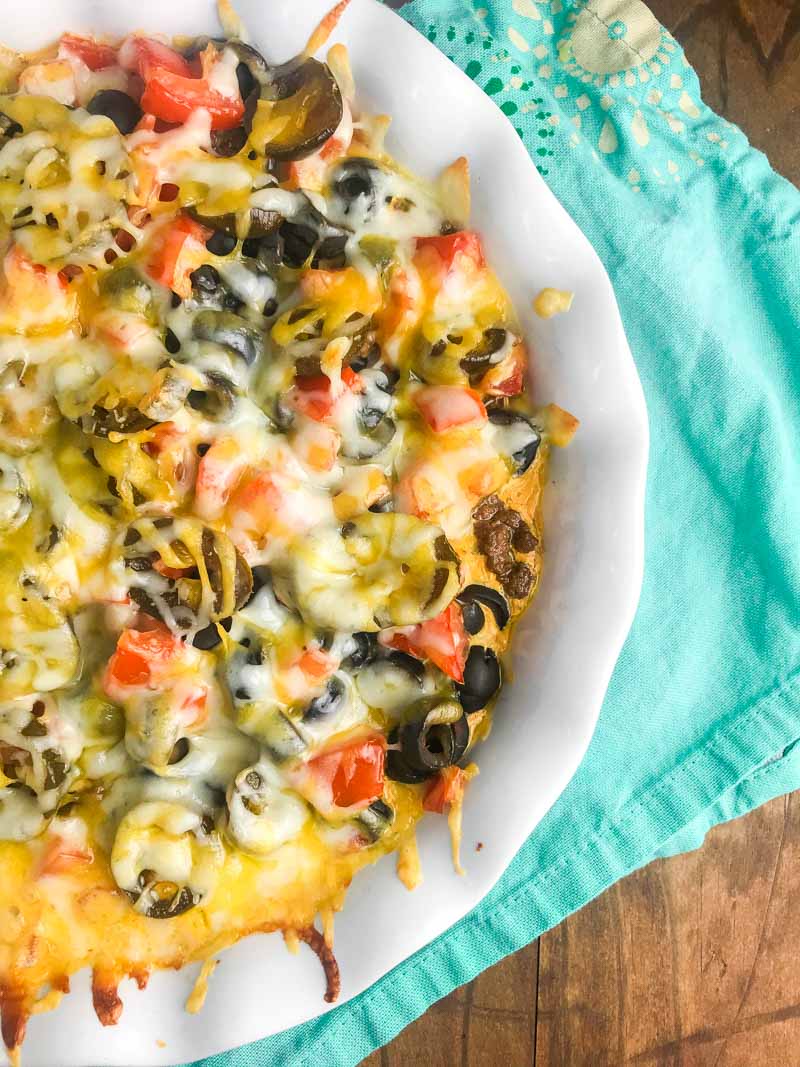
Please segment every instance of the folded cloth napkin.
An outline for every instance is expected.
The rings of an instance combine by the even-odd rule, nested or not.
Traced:
[[[800,192],[776,175],[737,128],[713,114],[701,101],[698,82],[680,47],[639,0],[393,0],[392,5],[482,87],[513,123],[547,182],[592,242],[612,279],[647,400],[652,440],[646,511],[646,569],[639,612],[614,674],[591,747],[571,784],[519,853],[497,886],[471,914],[353,1001],[314,1021],[231,1053],[202,1061],[203,1067],[349,1067],[391,1038],[437,999],[553,926],[626,874],[657,856],[698,846],[708,829],[800,784],[800,551],[800,359]]]

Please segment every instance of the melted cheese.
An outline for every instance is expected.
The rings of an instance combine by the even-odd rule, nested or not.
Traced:
[[[334,915],[354,874],[384,853],[399,849],[398,873],[409,889],[421,879],[414,833],[426,787],[385,780],[380,800],[345,800],[332,758],[453,697],[452,681],[430,663],[410,674],[380,650],[367,666],[355,666],[365,633],[392,623],[413,629],[449,604],[461,584],[494,583],[472,535],[472,509],[494,491],[536,527],[546,448],[526,476],[513,480],[510,456],[531,443],[530,430],[482,424],[433,435],[413,402],[420,378],[466,388],[469,378],[460,361],[492,327],[507,333],[486,364],[500,374],[516,351],[510,302],[489,268],[460,259],[433,276],[417,238],[440,237],[444,222],[467,210],[466,170],[460,163],[434,188],[402,170],[381,149],[385,122],[358,112],[345,55],[330,55],[346,101],[335,135],[278,182],[253,144],[230,159],[213,155],[210,113],[198,107],[185,123],[159,133],[147,119],[128,137],[82,107],[102,87],[137,93],[140,83],[117,65],[93,73],[73,54],[39,56],[0,100],[0,110],[22,128],[0,145],[0,226],[7,245],[0,288],[0,449],[0,659],[0,1008],[9,1019],[11,988],[21,1018],[56,1003],[64,977],[88,965],[94,969],[95,1002],[110,1020],[120,1010],[113,984],[127,973],[143,979],[151,968],[204,961],[188,1010],[200,1010],[217,952],[253,930],[283,929],[289,945],[321,915],[329,947]],[[264,212],[278,213],[285,259],[309,252],[301,266],[274,263],[275,247],[241,239]],[[206,72],[213,93],[237,98],[237,54],[226,48]],[[369,190],[354,197],[336,177],[368,159]],[[217,217],[240,239],[228,251],[194,220]],[[509,638],[489,623],[479,641],[502,652]],[[450,807],[456,864],[461,803]],[[247,598],[252,567],[259,590]],[[472,731],[488,730],[488,711]],[[446,659],[448,638],[433,649]]]

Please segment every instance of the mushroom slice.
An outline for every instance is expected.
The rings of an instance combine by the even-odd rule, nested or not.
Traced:
[[[388,513],[365,513],[344,524],[341,528],[319,527],[310,532],[288,562],[284,578],[287,594],[307,622],[320,629],[374,632],[390,626],[415,624],[435,616],[452,600],[458,590],[459,578],[458,558],[440,528],[411,515]]]
[[[152,918],[172,918],[199,904],[213,892],[224,857],[223,845],[211,819],[180,803],[150,801],[139,804],[126,814],[118,827],[111,854],[111,868],[116,884],[128,894],[138,912]]]
[[[241,771],[227,791],[226,829],[238,848],[260,855],[266,855],[298,835],[309,817],[308,806],[297,794],[287,789],[278,771],[265,759]]]

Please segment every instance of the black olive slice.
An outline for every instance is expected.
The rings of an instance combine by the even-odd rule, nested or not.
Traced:
[[[376,180],[380,171],[379,165],[372,160],[359,158],[346,159],[337,167],[331,181],[332,192],[341,204],[342,214],[347,215],[354,211],[364,222],[368,220],[375,210],[377,202]]]
[[[514,476],[520,476],[528,470],[536,458],[541,441],[541,433],[526,416],[519,412],[505,408],[498,408],[488,411],[489,422],[499,430],[499,441],[496,441],[502,451],[506,451],[503,447],[504,430],[508,433],[510,443],[507,452],[510,456],[514,465]]]
[[[346,699],[346,689],[340,678],[334,676],[329,679],[323,692],[309,703],[302,715],[304,723],[332,716],[340,710]]]
[[[91,115],[102,115],[108,117],[115,125],[121,134],[128,135],[133,131],[140,120],[143,113],[136,101],[126,93],[120,90],[112,89],[105,89],[97,92],[87,104],[86,109]]]
[[[395,815],[394,811],[383,799],[378,799],[358,815],[355,820],[364,832],[370,843],[377,842],[390,827],[394,821]]]
[[[471,635],[475,635],[480,632],[485,623],[485,617],[481,605],[476,601],[468,601],[461,603],[463,624],[467,633]]]
[[[372,661],[378,653],[379,648],[376,635],[368,632],[357,632],[352,635],[352,639],[355,644],[355,648],[345,660],[343,664],[344,668],[351,671],[360,669]]]
[[[211,623],[197,632],[193,638],[192,643],[196,648],[207,651],[211,650],[219,645],[221,641],[217,623]],[[228,633],[232,625],[232,618],[229,617],[220,621],[219,625]]]
[[[223,230],[216,230],[206,243],[206,248],[214,255],[221,257],[227,256],[236,249],[237,241],[235,236],[224,232]]]
[[[261,97],[274,101],[273,118],[285,119],[276,136],[264,146],[264,155],[279,161],[298,160],[311,154],[332,136],[342,119],[343,105],[338,84],[326,64],[309,57],[298,57],[270,72],[270,84],[262,89]]]
[[[199,902],[199,896],[191,891],[188,887],[184,886],[176,890],[173,884],[157,882],[148,886],[146,891],[149,897],[155,898],[145,911],[147,917],[155,919],[167,919],[175,917],[189,910]]]
[[[394,499],[390,494],[375,502],[369,506],[368,510],[373,513],[386,513],[394,511]]]
[[[495,327],[484,330],[480,343],[465,355],[460,361],[461,368],[471,376],[482,375],[494,361],[492,357],[502,349],[507,339],[507,332],[504,328]]]
[[[263,352],[263,338],[260,332],[244,319],[230,312],[205,309],[196,315],[192,324],[192,334],[197,339],[215,343],[238,355],[248,366],[254,363]]]
[[[243,94],[244,106],[244,111],[241,123],[236,128],[225,130],[212,130],[210,139],[212,150],[216,156],[229,158],[236,155],[244,148],[248,141],[259,97],[259,91],[257,87],[253,87],[248,93]]]
[[[470,713],[485,707],[501,686],[501,669],[495,653],[490,649],[474,644],[470,649],[464,671],[464,680],[462,684],[457,685],[459,699],[465,712]]]
[[[187,402],[192,409],[200,412],[208,418],[214,420],[221,420],[227,418],[232,412],[235,404],[236,390],[232,382],[217,372],[209,372],[206,376],[206,389],[190,390],[187,396]]]
[[[19,123],[12,119],[4,113],[0,112],[0,145],[11,139],[24,131]]]
[[[96,404],[90,413],[81,417],[81,427],[86,433],[106,439],[110,433],[129,434],[138,433],[155,425],[156,420],[147,416],[136,407],[122,405],[109,409],[104,408]]]
[[[456,597],[457,602],[461,604],[466,626],[467,609],[476,604],[481,604],[489,608],[493,613],[498,629],[504,629],[510,619],[510,609],[504,596],[497,590],[491,587],[477,584],[473,584],[464,588]],[[468,632],[473,633],[479,632],[476,630],[470,630],[467,625]],[[484,625],[482,619],[480,628]]]
[[[435,707],[423,720],[414,722],[400,728],[398,737],[402,754],[407,765],[414,770],[431,774],[455,763],[464,755],[469,739],[469,726],[464,713],[452,722],[439,721],[440,709]]]
[[[434,771],[421,771],[411,767],[406,761],[402,753],[393,749],[387,752],[385,768],[386,776],[391,780],[406,784],[419,784],[431,777]]]
[[[397,650],[393,650],[388,654],[387,659],[390,663],[412,675],[420,685],[424,681],[425,673],[425,665],[422,661],[407,653]]]
[[[184,737],[180,737],[176,742],[173,747],[168,760],[168,764],[173,766],[185,759],[190,750],[190,743],[188,738]]]

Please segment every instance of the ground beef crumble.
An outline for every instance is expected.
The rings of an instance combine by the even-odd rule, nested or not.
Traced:
[[[534,573],[528,564],[516,559],[515,553],[529,554],[538,546],[538,540],[521,515],[515,510],[504,505],[494,493],[480,502],[473,512],[474,528],[478,549],[485,557],[488,569],[499,578],[505,592],[512,599],[523,599],[530,594],[535,580]]]

